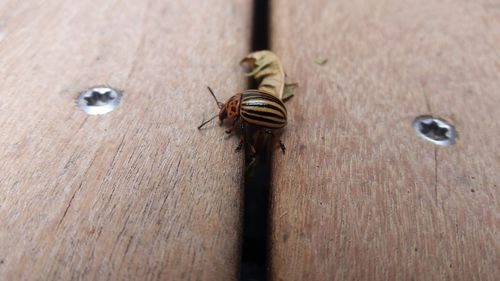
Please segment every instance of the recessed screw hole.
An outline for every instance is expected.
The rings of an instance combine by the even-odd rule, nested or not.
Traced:
[[[109,112],[114,110],[120,103],[121,99],[121,92],[112,88],[103,86],[96,86],[98,87],[93,87],[85,91],[80,94],[76,101],[80,109],[90,115],[94,115],[105,114]]]

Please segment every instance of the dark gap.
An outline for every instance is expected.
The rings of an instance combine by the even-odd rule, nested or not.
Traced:
[[[251,44],[252,51],[262,50],[270,48],[269,38],[270,24],[269,25],[270,17],[270,6],[268,0],[254,0],[253,11],[253,16]]]
[[[244,180],[243,185],[244,194],[243,215],[243,231],[240,274],[240,281],[261,281],[269,279],[269,245],[270,207],[269,209],[271,181],[272,139],[266,134],[261,134],[254,128],[247,126],[243,132],[248,144],[245,142]],[[253,11],[252,40],[251,45],[253,51],[269,49],[269,30],[270,8],[268,0],[254,0]],[[249,88],[254,89],[258,86],[254,80],[249,81]],[[250,144],[254,147],[257,153],[253,158],[251,154]]]

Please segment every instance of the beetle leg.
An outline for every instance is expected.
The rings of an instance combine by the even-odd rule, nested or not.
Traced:
[[[286,147],[285,146],[282,142],[280,138],[279,141],[279,146],[282,151],[283,154],[285,154]],[[274,138],[275,136],[273,132],[271,130],[267,129],[266,128],[265,133],[266,133],[270,135]]]
[[[236,152],[240,151],[242,147],[244,142],[244,138],[242,134],[240,137],[240,141],[238,145],[235,150]]]
[[[231,127],[227,130],[224,132],[227,134],[231,134],[235,127],[236,123],[238,120],[239,119],[235,118],[232,123]]]
[[[248,169],[254,165],[256,160],[255,156],[254,158],[253,156],[252,159],[251,159],[249,164],[247,165],[246,170],[247,172],[248,170]]]
[[[244,142],[245,143],[247,144],[251,151],[250,156],[254,157],[256,155],[256,151],[254,147],[251,143],[247,142],[243,135],[240,136],[240,141],[238,145],[235,150],[237,152],[241,150],[243,146]]]
[[[256,155],[256,151],[254,147],[251,143],[247,142],[243,135],[240,136],[240,141],[238,145],[235,150],[237,152],[241,150],[243,146],[244,143],[246,143],[250,149],[251,151],[250,156],[252,156],[252,157]]]
[[[244,143],[248,146],[251,151],[250,154],[250,156],[254,157],[256,155],[256,151],[253,145],[250,142],[249,143],[245,137],[245,124],[241,123],[241,127],[240,128],[241,130],[240,141],[238,145],[235,150],[239,152],[242,148]],[[234,122],[235,124],[236,122],[237,118]]]
[[[250,150],[250,155],[248,156],[252,156],[250,157],[255,158],[255,156],[257,153],[256,149],[255,148],[252,144],[252,143],[247,141],[245,137],[246,146],[247,145]],[[244,132],[245,126],[245,125],[243,122],[241,126],[242,132]],[[251,160],[253,161],[256,159]]]
[[[257,153],[254,147],[251,143],[247,142],[248,147],[250,148],[251,152],[250,156],[253,157],[255,157],[256,153]]]

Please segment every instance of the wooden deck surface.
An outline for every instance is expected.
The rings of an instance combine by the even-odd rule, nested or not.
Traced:
[[[273,275],[279,280],[498,280],[500,273],[500,110],[500,5],[487,2],[393,0],[383,1],[315,1],[313,5],[306,5],[301,1],[278,0],[272,6],[272,48],[282,59],[289,76],[300,82],[300,90],[288,106],[291,120],[283,139],[290,149],[286,158],[277,157],[275,164],[273,199]],[[456,125],[460,137],[456,145],[444,148],[438,147],[417,137],[411,125],[416,116],[429,114],[446,118]],[[315,62],[329,59],[323,66]]]
[[[243,155],[233,152],[238,138],[227,138],[216,123],[199,132],[195,127],[218,109],[205,88],[209,84],[223,100],[248,85],[237,62],[251,50],[252,0],[171,1],[18,1],[8,0],[0,3],[0,220],[0,280],[234,280],[238,276],[240,247]],[[297,1],[271,0],[271,48],[281,58],[290,80],[300,83],[296,96],[288,102],[289,124],[282,137],[288,153],[274,157],[272,200],[272,227],[271,277],[275,280],[497,280],[500,275],[500,56],[500,3],[496,1],[338,0]],[[102,116],[87,116],[73,104],[80,91],[96,85],[108,85],[124,91],[122,103],[117,110]],[[415,117],[428,113],[452,121],[460,136],[455,146],[440,148],[417,137],[411,125]]]
[[[217,108],[205,87],[210,84],[223,98],[245,88],[246,81],[237,62],[249,51],[251,6],[249,1],[148,1],[54,1],[39,4],[35,1],[3,1],[0,7],[1,61],[0,150],[0,280],[226,280],[236,278],[239,264],[240,191],[241,166],[242,156],[232,152],[237,139],[225,140],[223,131],[216,126],[200,132],[196,128],[201,121],[214,113]],[[123,102],[117,110],[102,116],[88,116],[74,106],[74,99],[88,87],[103,84],[123,90]]]

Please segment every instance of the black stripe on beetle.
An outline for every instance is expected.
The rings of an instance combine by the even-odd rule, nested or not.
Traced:
[[[252,120],[252,119],[260,121],[266,121],[270,123],[282,124],[286,124],[286,120],[285,120],[282,118],[274,118],[266,116],[264,116],[260,114],[251,114],[245,111],[242,111],[241,114],[246,119]],[[252,121],[247,121],[250,122]]]
[[[272,109],[278,111],[282,114],[285,119],[286,117],[286,110],[282,109],[282,108],[279,104],[271,102],[267,102],[260,100],[256,100],[252,101],[248,101],[241,103],[241,107],[245,108],[256,107],[254,108],[262,107]]]
[[[255,110],[251,109],[254,107],[247,107],[249,108],[245,108],[244,112],[249,113],[253,115],[258,115],[268,117],[272,117],[276,118],[283,119],[284,116],[278,111],[269,111]]]

